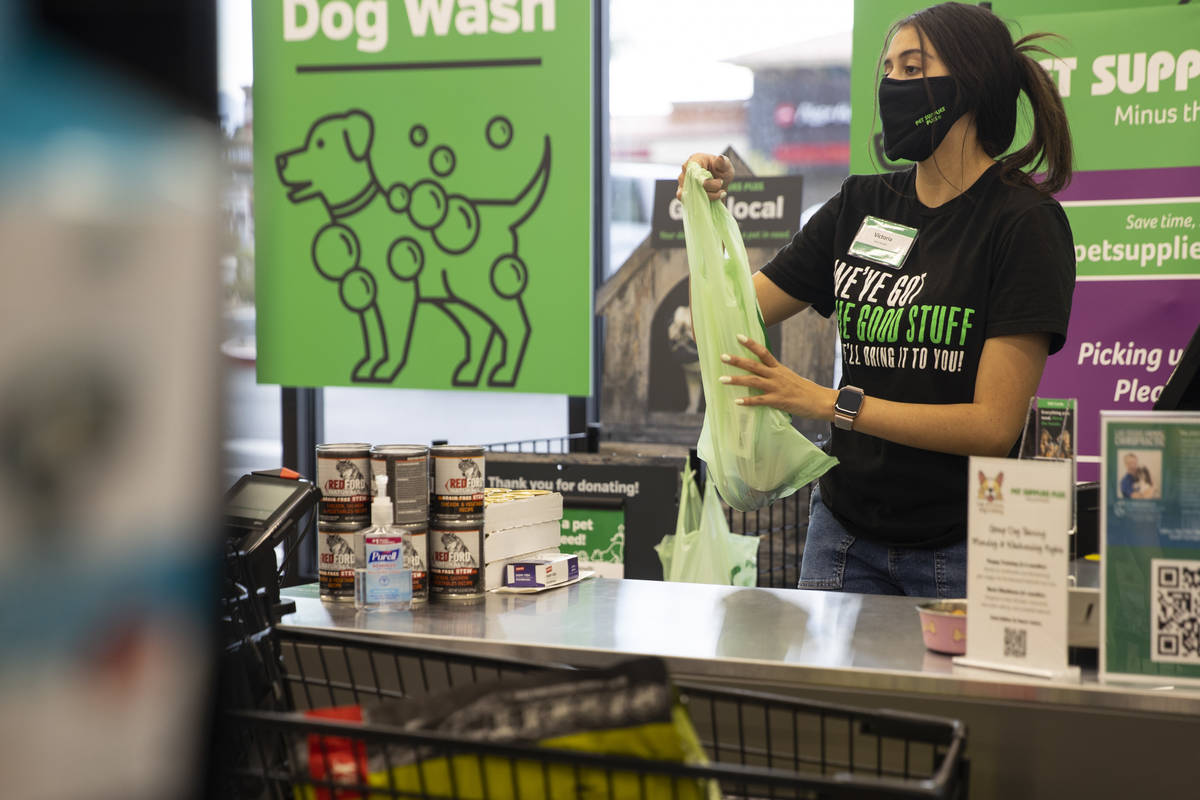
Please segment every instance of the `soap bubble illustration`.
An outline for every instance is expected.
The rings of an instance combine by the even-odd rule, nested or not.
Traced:
[[[330,223],[319,230],[314,237],[311,252],[313,263],[319,274],[329,280],[340,280],[359,263],[360,253],[359,243],[353,232],[346,226],[335,223]]]
[[[393,242],[388,253],[388,261],[389,269],[396,280],[407,281],[414,279],[419,275],[424,265],[424,253],[420,244],[411,237],[402,237]]]
[[[412,127],[410,131],[410,142],[416,147],[422,147],[428,142],[428,133],[426,128],[419,124]]]
[[[487,123],[486,132],[486,137],[489,144],[496,149],[502,149],[506,147],[511,143],[513,136],[513,127],[511,121],[507,118],[503,116],[495,116]]]
[[[473,246],[479,234],[480,216],[475,205],[465,197],[454,195],[448,199],[447,212],[442,222],[433,232],[434,238],[439,247],[452,254],[464,253]]]
[[[402,213],[408,210],[410,199],[410,191],[408,187],[402,183],[395,183],[387,190],[387,202],[390,208],[398,213]]]
[[[430,157],[430,167],[433,172],[440,177],[447,177],[452,173],[455,167],[456,159],[455,155],[452,149],[444,145],[440,145],[432,153]]]
[[[416,226],[424,230],[428,230],[438,227],[445,218],[447,209],[447,197],[444,189],[436,181],[426,180],[418,183],[412,190],[409,212],[413,222]]]

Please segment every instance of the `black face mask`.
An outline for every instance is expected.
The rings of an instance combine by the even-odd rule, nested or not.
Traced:
[[[922,161],[928,158],[942,141],[951,127],[965,113],[962,108],[955,107],[956,85],[952,76],[937,76],[923,80],[918,78],[903,80],[883,78],[879,86],[878,97],[883,134],[885,155],[891,160],[904,159]],[[933,98],[932,108],[929,99],[929,92]]]

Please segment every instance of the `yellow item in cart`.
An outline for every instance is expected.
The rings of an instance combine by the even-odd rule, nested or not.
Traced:
[[[470,745],[475,742],[509,743],[543,750],[568,751],[657,763],[704,765],[708,762],[690,720],[668,680],[664,663],[658,659],[641,657],[608,669],[534,674],[491,686],[476,686],[362,709],[370,723],[452,738],[451,755],[440,744],[388,744],[386,754],[373,744],[362,766],[367,785],[379,788],[383,794],[367,793],[368,799],[406,795],[463,800],[559,800],[563,798],[678,798],[682,800],[720,800],[720,789],[713,780],[684,778],[604,764],[591,765],[569,759],[560,764],[541,757],[486,755]],[[296,787],[296,800],[323,800],[330,790],[309,785]],[[551,734],[530,736],[535,730]]]
[[[541,760],[523,760],[464,753],[448,758],[436,757],[392,769],[391,781],[399,792],[425,790],[430,797],[453,797],[457,800],[559,800],[563,798],[633,800],[644,798],[678,798],[682,800],[720,800],[719,788],[711,781],[565,764],[546,763]],[[704,756],[696,740],[694,754],[688,755],[679,735],[684,726],[695,737],[685,711],[677,706],[673,714],[677,719],[671,723],[652,723],[631,728],[584,733],[537,742],[541,748],[694,764],[695,755]],[[373,773],[368,776],[368,784],[388,791],[389,783],[387,773]],[[387,795],[367,795],[371,798],[392,797]]]

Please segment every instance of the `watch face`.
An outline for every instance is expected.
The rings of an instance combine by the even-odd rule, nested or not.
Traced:
[[[835,406],[835,410],[851,416],[856,415],[860,410],[863,403],[863,396],[860,391],[848,387],[840,390]]]

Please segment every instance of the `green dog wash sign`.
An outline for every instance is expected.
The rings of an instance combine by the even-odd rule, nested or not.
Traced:
[[[592,3],[543,0],[266,0],[254,3],[255,103],[254,140],[259,381],[293,386],[370,385],[412,388],[502,390],[583,395],[589,394],[591,214]]]

